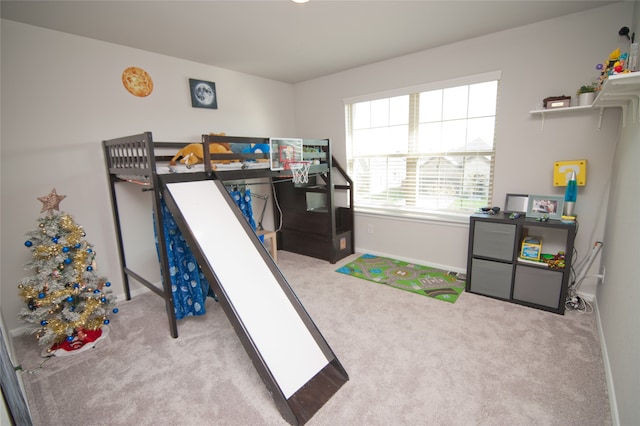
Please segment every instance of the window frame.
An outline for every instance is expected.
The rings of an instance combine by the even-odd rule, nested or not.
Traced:
[[[490,151],[457,151],[456,154],[465,157],[483,155],[489,155],[491,160],[487,198],[489,203],[492,198],[494,187],[494,177],[496,150],[495,125],[497,118],[497,104],[499,97],[500,82],[502,74],[500,70],[436,82],[401,88],[343,99],[345,115],[346,147],[347,169],[352,174],[354,169],[354,157],[351,152],[354,121],[352,115],[354,104],[392,98],[402,96],[415,96],[419,97],[421,92],[426,92],[495,81],[497,82],[496,93],[496,109],[493,116],[494,122],[493,143]],[[354,206],[355,212],[388,217],[414,219],[441,222],[467,222],[470,212],[459,212],[432,210],[394,208],[390,206],[358,206],[357,201]],[[399,154],[408,163],[412,157],[414,163],[419,163],[420,151],[413,151],[409,148],[406,152]],[[411,117],[413,121],[408,124],[409,141],[413,140],[410,133],[416,132],[420,124],[419,118]],[[415,180],[415,186],[412,190],[419,191],[418,174],[410,178]],[[382,154],[379,158],[392,158],[398,154]],[[441,157],[445,153],[428,152],[435,157]],[[410,111],[414,106],[411,99],[409,103]],[[358,182],[354,178],[354,183],[357,189]],[[408,114],[414,115],[415,111]],[[440,122],[446,121],[441,118]],[[416,156],[410,155],[413,152]],[[469,119],[468,114],[465,119]]]

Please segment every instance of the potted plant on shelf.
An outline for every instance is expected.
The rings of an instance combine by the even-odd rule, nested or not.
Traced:
[[[578,106],[587,106],[592,105],[595,99],[596,91],[596,84],[593,83],[588,85],[583,85],[579,88],[577,92],[578,98]]]

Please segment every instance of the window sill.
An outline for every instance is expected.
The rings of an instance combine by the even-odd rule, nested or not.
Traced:
[[[427,214],[421,214],[408,212],[388,211],[384,211],[376,209],[359,208],[355,207],[354,211],[355,215],[362,216],[376,217],[381,219],[385,219],[403,221],[409,221],[442,225],[463,226],[461,225],[468,226],[470,215],[440,214],[431,213]]]

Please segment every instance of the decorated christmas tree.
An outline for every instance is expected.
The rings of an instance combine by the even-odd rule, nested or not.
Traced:
[[[60,203],[66,196],[57,194],[54,188],[49,195],[37,198],[44,204],[41,212],[46,214],[38,219],[38,228],[26,234],[27,238],[24,244],[31,251],[32,259],[25,264],[25,269],[31,270],[34,274],[21,280],[18,293],[26,304],[20,313],[20,318],[30,324],[30,330],[36,337],[41,345],[47,345],[46,354],[63,355],[80,351],[93,346],[106,335],[109,312],[118,313],[115,307],[115,298],[109,290],[111,284],[103,277],[97,275],[95,261],[96,254],[92,247],[84,238],[86,234],[81,226],[77,225],[72,216],[63,212],[55,213]]]

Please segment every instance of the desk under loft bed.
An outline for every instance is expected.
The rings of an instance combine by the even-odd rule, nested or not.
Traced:
[[[170,276],[167,248],[163,235],[162,202],[169,183],[214,180],[231,185],[257,179],[266,180],[273,190],[274,221],[276,225],[278,248],[284,250],[318,258],[334,263],[354,252],[352,181],[333,157],[329,140],[302,140],[302,161],[310,163],[307,184],[293,183],[291,170],[274,167],[274,153],[242,151],[220,154],[210,152],[211,143],[225,143],[245,147],[270,145],[270,138],[263,138],[203,135],[200,142],[203,162],[189,167],[179,162],[172,166],[171,161],[178,151],[192,144],[185,142],[154,142],[151,131],[140,134],[103,141],[103,146],[119,256],[126,299],[131,299],[129,278],[133,279],[165,299],[171,337],[178,336],[171,281],[165,278]],[[129,267],[125,253],[116,185],[143,185],[142,191],[151,191],[154,222],[162,282],[160,287]],[[334,183],[334,174],[338,174],[340,183]],[[341,194],[336,202],[336,192]]]

